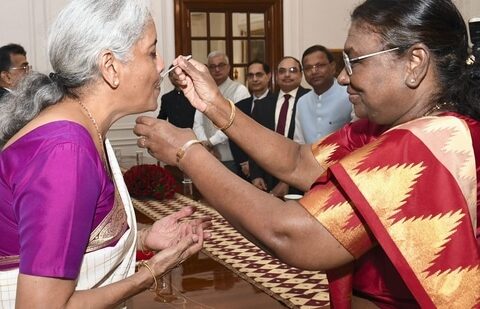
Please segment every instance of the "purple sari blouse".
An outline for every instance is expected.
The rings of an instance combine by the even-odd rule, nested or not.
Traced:
[[[31,275],[74,279],[78,276],[85,251],[92,231],[112,209],[114,202],[114,186],[105,169],[91,137],[86,129],[77,123],[66,121],[56,121],[39,127],[26,134],[0,153],[0,270],[19,267],[20,273]],[[20,255],[20,262],[5,263],[6,257],[10,258]]]

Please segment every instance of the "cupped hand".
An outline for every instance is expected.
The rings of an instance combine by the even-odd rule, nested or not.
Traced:
[[[195,233],[190,233],[181,237],[178,237],[176,242],[172,242],[172,244],[163,250],[154,255],[147,263],[153,268],[154,273],[158,276],[164,274],[171,269],[184,262],[189,257],[196,253],[203,247],[204,237],[204,233],[202,225],[195,225]]]
[[[151,155],[160,161],[170,165],[176,166],[176,155],[179,149],[188,141],[197,138],[191,129],[184,129],[176,127],[166,121],[146,116],[141,116],[136,119],[136,124],[133,131],[136,135],[140,137],[137,142],[137,145],[142,148],[146,148]]]
[[[202,112],[206,112],[209,106],[215,101],[217,97],[221,97],[221,94],[214,80],[205,65],[193,59],[186,61],[183,56],[180,56],[172,62],[173,64],[178,66],[174,71],[180,86],[183,90],[185,96],[195,108]]]
[[[169,247],[176,245],[182,238],[190,236],[196,237],[197,226],[201,226],[202,230],[202,239],[207,239],[211,236],[206,230],[212,225],[210,217],[204,217],[193,219],[187,219],[192,215],[193,215],[196,209],[193,207],[184,207],[184,208],[159,220],[155,221],[155,223],[144,232],[143,244],[146,249],[157,251],[163,250]]]

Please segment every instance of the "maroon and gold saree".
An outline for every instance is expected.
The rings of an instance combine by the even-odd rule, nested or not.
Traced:
[[[471,308],[480,306],[480,252],[478,242],[478,167],[480,135],[480,123],[453,113],[448,113],[438,117],[426,117],[403,124],[380,134],[374,130],[362,135],[354,134],[347,128],[324,139],[311,148],[319,163],[328,169],[316,182],[300,202],[356,259],[350,271],[330,271],[332,305],[343,306],[348,304],[351,292],[371,300],[381,307],[402,307],[412,303],[423,308],[448,307]],[[353,129],[361,131],[358,124]]]

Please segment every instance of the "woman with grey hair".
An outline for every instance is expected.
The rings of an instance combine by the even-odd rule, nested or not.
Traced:
[[[204,230],[210,223],[208,219],[182,220],[190,216],[195,210],[188,207],[155,223],[137,234],[134,211],[111,146],[104,135],[116,120],[126,115],[155,110],[162,80],[159,74],[163,69],[163,61],[156,54],[156,29],[145,0],[72,0],[60,14],[52,28],[48,43],[50,59],[54,72],[48,76],[32,72],[4,101],[0,111],[0,142],[3,148],[0,154],[0,232],[0,307],[116,307],[130,297],[150,287],[156,287],[158,277],[200,249],[207,234]],[[159,251],[150,260],[141,262],[138,272],[134,274],[136,249]]]

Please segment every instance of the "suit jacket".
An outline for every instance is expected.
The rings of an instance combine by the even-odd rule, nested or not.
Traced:
[[[241,163],[249,160],[248,155],[236,144],[233,141],[229,140],[230,146],[231,151],[234,159],[240,170],[241,170],[240,165]],[[240,110],[247,115],[251,116],[253,100],[253,96],[242,100],[236,103],[236,107]],[[275,96],[270,90],[265,97],[257,101],[260,102],[264,99],[269,97],[276,98],[276,94]]]
[[[275,95],[261,99],[257,102],[251,115],[253,119],[271,130],[275,131],[275,111],[279,93],[276,93]],[[258,165],[253,160],[249,160],[251,180],[259,177],[263,178],[269,191],[273,189],[278,182],[278,180],[266,172]],[[294,101],[288,134],[288,138],[293,139],[294,136],[296,108],[297,104],[299,98],[311,90],[300,86],[297,91],[297,93]]]
[[[172,124],[178,127],[183,128],[192,128],[193,126],[195,111],[195,109],[190,103],[181,90],[175,89],[161,96],[161,106],[159,114],[157,118],[167,120]]]

